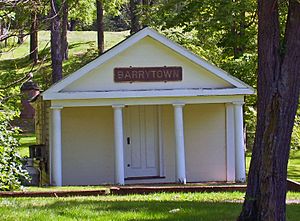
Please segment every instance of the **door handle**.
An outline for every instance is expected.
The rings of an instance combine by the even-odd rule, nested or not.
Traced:
[[[127,143],[128,145],[132,143],[131,142],[130,137],[127,137]]]

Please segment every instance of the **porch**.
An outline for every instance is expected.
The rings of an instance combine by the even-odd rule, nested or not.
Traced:
[[[245,172],[244,149],[242,118],[242,102],[231,102],[222,103],[191,103],[177,102],[165,104],[151,104],[133,105],[87,106],[64,104],[64,106],[52,105],[52,121],[51,162],[51,184],[56,186],[67,185],[132,184],[145,183],[177,183],[214,181],[235,182],[245,181]]]

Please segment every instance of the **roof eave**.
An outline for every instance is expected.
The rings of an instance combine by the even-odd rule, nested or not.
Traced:
[[[133,98],[143,98],[148,99],[146,98],[161,97],[184,97],[207,96],[218,96],[245,95],[249,95],[254,94],[254,91],[248,88],[231,88],[227,89],[197,89],[199,90],[192,89],[188,89],[182,90],[183,89],[174,90],[156,90],[134,91],[114,91],[88,92],[84,91],[76,92],[58,92],[44,94],[42,95],[44,100],[66,100],[89,99],[110,99]]]

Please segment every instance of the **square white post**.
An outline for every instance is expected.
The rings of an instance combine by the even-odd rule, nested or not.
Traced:
[[[185,156],[184,137],[183,114],[183,108],[184,104],[180,103],[176,104],[173,104],[174,110],[175,130],[176,150],[176,182],[186,184],[186,180],[185,161]]]
[[[245,156],[244,145],[243,124],[243,106],[244,102],[233,102],[234,108],[235,131],[235,165],[236,163],[235,171],[236,181],[239,182],[245,182],[246,180],[245,167]]]
[[[231,103],[227,103],[225,104],[226,108],[226,169],[227,175],[226,173],[227,182],[235,182],[235,130],[234,109],[234,105]]]
[[[61,124],[61,113],[62,107],[51,107],[52,112],[51,117],[52,115],[52,133],[51,131],[52,137],[51,160],[52,160],[51,165],[52,169],[51,173],[52,177],[51,182],[52,180],[52,185],[57,186],[62,186],[62,153]]]
[[[123,140],[123,109],[124,105],[113,105],[114,113],[114,132],[115,152],[115,184],[123,185],[125,184],[124,179],[124,152],[123,147],[124,149]]]

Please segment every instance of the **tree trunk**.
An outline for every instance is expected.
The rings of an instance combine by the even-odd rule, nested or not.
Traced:
[[[103,0],[96,0],[97,14],[97,37],[98,53],[99,55],[103,54],[104,50],[104,30],[103,13]]]
[[[236,25],[237,27],[237,25],[235,21],[234,21],[231,28],[231,35],[232,35],[234,40],[233,45],[233,53],[234,59],[240,58],[239,57],[240,55],[239,50],[238,44],[239,46],[238,39],[238,33]]]
[[[246,4],[247,4],[244,0],[240,0],[239,3],[241,9],[242,9],[239,16],[240,16],[239,33],[238,32],[239,40],[240,44],[238,48],[239,48],[238,51],[241,57],[244,54],[245,50],[247,47],[248,41],[243,40],[241,39],[245,38],[247,26],[246,17],[247,17],[246,14],[245,8],[247,7]],[[250,23],[252,22],[250,21],[249,21]]]
[[[69,32],[70,31],[75,31],[75,27],[77,22],[75,19],[71,19],[70,22]]]
[[[4,26],[2,25],[2,21],[0,21],[0,45],[1,47],[2,40],[5,36],[4,35]]]
[[[59,9],[57,0],[52,0],[54,1],[50,1],[51,7],[51,50],[52,70],[52,82],[54,83],[62,79],[62,64],[61,43],[61,25],[59,12],[60,8]]]
[[[278,0],[258,0],[258,14],[259,18],[258,41],[259,68],[258,79],[258,111],[256,132],[256,136],[253,150],[248,179],[248,183],[245,200],[242,211],[238,219],[241,221],[282,221],[286,220],[286,209],[285,205],[287,182],[287,166],[289,155],[291,135],[299,97],[300,86],[300,3],[296,0],[289,0],[289,9],[285,35],[284,50],[280,52],[280,34],[278,6]]]
[[[232,2],[240,7],[240,11],[239,12],[235,12],[234,15],[232,24],[231,31],[233,38],[233,53],[234,59],[237,59],[243,56],[245,47],[247,43],[245,43],[247,42],[242,40],[245,34],[245,27],[246,23],[245,19],[246,19],[245,11],[242,10],[245,8],[245,4],[243,0],[232,0]]]
[[[32,19],[31,20],[30,38],[30,54],[29,56],[32,61],[36,64],[38,60],[38,22],[37,13],[35,12],[33,12],[31,16]]]
[[[2,21],[0,21],[0,37],[2,37],[2,36],[4,33],[4,29],[2,23]],[[2,38],[0,38],[0,39],[1,39]]]
[[[23,28],[20,28],[19,30],[18,39],[17,43],[19,44],[23,44],[24,42],[24,32]]]
[[[6,37],[5,28],[5,22],[0,21],[0,31],[1,43],[3,40],[1,39],[5,38],[4,43],[4,47],[7,47],[7,38],[4,37]]]
[[[141,0],[130,0],[130,12],[131,24],[131,28],[130,33],[133,34],[139,31],[142,27],[140,23],[140,16],[139,7],[140,7],[142,3]]]
[[[62,59],[64,60],[68,60],[68,43],[67,39],[68,21],[68,1],[66,0],[63,2],[62,9],[62,26],[61,41],[62,39],[61,47]]]

